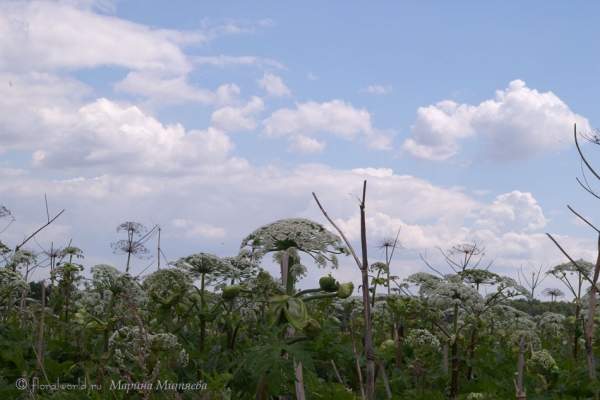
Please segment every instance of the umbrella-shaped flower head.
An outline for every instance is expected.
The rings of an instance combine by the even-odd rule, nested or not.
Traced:
[[[307,253],[313,258],[319,267],[326,268],[328,260],[333,268],[338,268],[337,254],[349,255],[349,251],[342,243],[338,236],[330,232],[321,224],[305,219],[295,218],[275,221],[256,230],[242,240],[241,248],[250,247],[257,259],[261,259],[265,254],[272,252],[276,253],[294,251]]]

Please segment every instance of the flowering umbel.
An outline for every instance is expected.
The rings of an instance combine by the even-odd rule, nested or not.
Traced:
[[[338,236],[330,232],[323,225],[307,219],[295,218],[275,221],[256,230],[242,240],[241,248],[248,247],[252,248],[254,256],[259,259],[269,252],[285,252],[292,248],[310,255],[320,268],[325,268],[329,260],[333,268],[338,268],[337,254],[349,255],[348,249],[342,245],[341,240]]]

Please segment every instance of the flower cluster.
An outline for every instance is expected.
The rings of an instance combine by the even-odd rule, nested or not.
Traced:
[[[338,236],[328,231],[321,224],[305,219],[296,218],[276,221],[256,230],[242,240],[241,247],[251,247],[256,258],[259,259],[269,252],[281,252],[293,248],[300,252],[305,252],[313,258],[319,267],[325,268],[328,261],[332,264],[332,268],[337,268],[338,262],[336,255],[340,254],[349,255],[348,249],[342,245],[341,240]]]
[[[428,302],[437,307],[443,309],[449,308],[456,305],[460,307],[472,309],[481,307],[483,303],[483,298],[479,292],[473,288],[463,284],[451,283],[445,283],[443,284],[439,284],[431,293]]]
[[[74,302],[76,309],[85,309],[89,313],[97,316],[103,313],[107,304],[109,300],[104,300],[101,294],[97,292],[87,291],[81,291],[79,298]],[[111,292],[107,290],[109,296],[113,296]]]
[[[420,286],[420,295],[427,296],[441,284],[443,283],[442,279],[438,277],[428,273],[423,272],[419,272],[409,276],[405,281]]]
[[[541,318],[539,323],[541,328],[546,332],[552,335],[557,335],[561,334],[564,330],[566,317],[561,314],[546,312]]]
[[[509,346],[513,352],[519,352],[521,340],[523,339],[524,346],[524,350],[527,350],[527,348],[533,348],[534,351],[538,351],[541,350],[541,340],[535,332],[523,330],[519,330],[510,335]]]
[[[466,399],[469,400],[485,400],[491,398],[489,394],[482,393],[478,392],[474,392],[469,394],[468,394]]]
[[[582,259],[581,259],[577,261],[575,266],[571,261],[567,263],[558,265],[551,269],[548,273],[556,276],[559,278],[565,277],[568,274],[578,273],[582,272],[589,277],[594,268],[594,264],[591,263]]]
[[[361,307],[361,314],[362,312],[363,300],[362,296],[358,296],[350,296],[343,299],[339,298],[335,298],[333,303],[335,307],[342,310],[346,312],[355,310],[357,307]]]
[[[28,283],[23,279],[22,275],[18,272],[13,271],[11,267],[2,267],[0,270],[0,301],[3,301],[7,298],[12,295],[20,296],[29,292],[30,288]]]
[[[98,264],[91,268],[92,278],[91,282],[95,290],[107,290],[113,293],[122,292],[131,281],[132,279],[130,275],[122,273],[114,267],[106,264]]]
[[[238,283],[255,277],[258,271],[259,263],[252,257],[252,253],[248,249],[243,249],[234,257],[225,257],[221,259],[227,263],[227,267],[223,272],[223,277],[229,282],[233,281]]]
[[[531,292],[523,286],[517,283],[513,278],[507,277],[501,277],[500,279],[501,289],[508,289],[509,296],[515,296],[522,295],[529,298],[531,297]]]
[[[33,251],[25,249],[20,249],[14,253],[12,259],[12,263],[16,265],[30,265],[35,263],[37,259],[37,255]]]
[[[181,270],[186,272],[192,279],[204,279],[205,286],[222,283],[226,280],[230,280],[232,273],[232,267],[229,262],[213,254],[207,253],[198,253],[182,258],[170,264]]]
[[[372,306],[371,312],[372,316],[376,319],[381,319],[385,320],[390,318],[390,309],[387,302],[385,301],[377,301],[374,306],[373,308]]]
[[[426,329],[416,329],[411,331],[406,340],[408,346],[412,347],[418,357],[426,354],[432,351],[439,351],[441,347],[439,339]]]
[[[298,280],[302,277],[306,276],[308,272],[307,268],[303,265],[299,263],[295,263],[290,269],[290,274],[297,280]]]
[[[132,327],[124,327],[117,331],[113,332],[109,339],[109,349],[115,350],[115,356],[121,360],[128,359],[134,362],[138,360],[135,355],[141,351],[148,350],[159,357],[165,357],[168,359],[177,359],[184,367],[189,362],[189,355],[182,347],[175,335],[168,333],[158,333],[154,334],[146,331],[140,331],[139,327],[136,326]],[[146,342],[148,347],[147,349],[139,347]]]
[[[155,293],[161,297],[166,298],[173,293],[178,292],[184,292],[190,290],[192,283],[189,273],[181,269],[161,269],[145,277],[144,282],[144,287],[147,289],[148,293]]]
[[[551,355],[547,350],[544,349],[534,352],[531,358],[524,363],[528,371],[533,371],[541,373],[548,372],[554,369],[559,369],[555,361]]]
[[[490,308],[490,311],[484,314],[483,318],[486,323],[493,326],[496,331],[506,334],[512,334],[512,332],[520,330],[535,330],[536,324],[529,314],[516,309],[510,306],[501,304],[502,305],[496,305]]]
[[[268,271],[261,270],[255,278],[248,281],[248,288],[252,290],[256,297],[260,299],[264,299],[268,297],[271,291],[278,286],[277,282],[273,278]]]
[[[238,310],[242,319],[247,321],[251,321],[253,322],[257,320],[257,311],[250,307],[243,307]]]

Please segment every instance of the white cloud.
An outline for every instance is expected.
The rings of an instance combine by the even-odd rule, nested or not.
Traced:
[[[239,97],[241,90],[238,85],[234,84],[225,84],[220,86],[215,92],[215,103],[218,105],[225,105],[234,104],[239,102]]]
[[[28,151],[35,145],[42,145],[47,141],[49,133],[53,130],[57,136],[68,124],[72,123],[72,116],[76,111],[76,104],[92,92],[91,88],[82,83],[70,78],[47,73],[31,72],[19,74],[0,72],[0,81],[6,85],[5,89],[0,90],[0,153],[12,147]],[[10,81],[11,85],[5,84]]]
[[[259,79],[258,82],[260,87],[265,89],[269,95],[278,97],[289,96],[291,95],[291,91],[285,85],[280,77],[270,73],[265,72],[263,78]]]
[[[191,221],[189,221],[185,219],[177,218],[179,219],[174,219],[171,221],[173,226],[179,228],[184,228],[189,225]]]
[[[320,131],[330,132],[346,139],[352,139],[360,133],[372,132],[370,116],[366,109],[359,110],[341,100],[334,100],[330,102],[320,103],[312,101],[297,105],[297,109],[279,109],[263,122],[265,126],[265,134],[272,137],[281,136],[287,134],[310,134]]]
[[[291,143],[290,147],[286,150],[289,152],[305,154],[311,154],[320,153],[324,150],[326,146],[326,142],[320,142],[313,138],[308,137],[303,135],[293,135],[290,137]]]
[[[318,80],[318,76],[317,78],[313,73],[309,71],[307,75],[308,79],[312,81],[314,81]]]
[[[420,158],[437,161],[443,161],[458,153],[460,148],[459,141],[468,138],[474,137],[476,132],[469,122],[472,112],[472,106],[458,104],[452,101],[443,101],[433,106],[421,107],[417,110],[418,118],[412,128],[411,137],[404,142],[403,149],[404,153]]]
[[[495,99],[485,101],[476,106],[446,101],[417,109],[418,118],[412,128],[411,137],[404,142],[403,153],[420,158],[437,161],[443,161],[460,152],[460,142],[465,139],[475,137],[479,134],[484,137],[482,155],[493,160],[523,160],[554,151],[570,147],[572,143],[572,131],[573,123],[577,123],[583,131],[590,131],[588,119],[572,112],[566,104],[551,92],[541,93],[534,89],[527,88],[522,80],[511,81],[506,91],[497,90]]]
[[[494,272],[510,274],[529,260],[555,265],[564,262],[563,256],[545,236],[537,231],[545,222],[536,202],[530,194],[514,192],[500,195],[491,203],[481,203],[456,188],[444,188],[408,175],[396,175],[389,169],[364,168],[352,171],[336,169],[320,164],[304,164],[285,171],[273,165],[253,167],[243,160],[229,160],[205,165],[201,173],[162,176],[158,174],[129,174],[120,166],[99,177],[58,180],[48,180],[26,175],[3,176],[0,198],[18,220],[3,235],[2,241],[10,245],[22,239],[22,234],[46,219],[42,193],[48,193],[51,214],[55,208],[68,210],[59,222],[69,229],[56,238],[49,237],[39,244],[49,247],[50,240],[65,242],[76,232],[77,245],[86,251],[86,260],[113,257],[112,263],[118,267],[121,259],[112,255],[108,244],[117,240],[113,230],[118,221],[131,220],[148,224],[148,220],[169,222],[163,226],[161,246],[170,260],[199,251],[213,252],[222,256],[236,254],[242,238],[258,227],[281,218],[300,217],[314,219],[331,229],[310,195],[314,190],[325,209],[359,250],[360,217],[355,196],[362,196],[362,180],[367,178],[367,228],[370,262],[378,261],[381,254],[373,250],[381,238],[395,235],[401,225],[400,239],[405,247],[395,255],[394,272],[404,278],[411,273],[425,268],[419,256],[429,250],[427,255],[434,264],[440,261],[436,246],[445,250],[456,244],[483,240],[488,260],[498,256]],[[595,246],[592,240],[556,236],[565,247],[587,259],[594,256]],[[348,276],[357,268],[352,258],[341,258],[339,274]],[[276,274],[276,266],[267,258],[263,265]],[[487,226],[469,223],[473,218],[486,220]],[[310,274],[317,280],[322,272],[311,269]],[[198,249],[198,238],[202,238],[202,248]]]
[[[385,86],[379,85],[375,84],[377,85],[371,85],[366,88],[361,90],[361,92],[365,92],[375,94],[383,94],[390,93],[393,89],[394,88],[390,85]]]
[[[186,233],[187,236],[192,237],[200,236],[210,238],[223,237],[227,234],[225,229],[221,228],[215,227],[209,224],[200,223],[193,226],[193,228],[189,229]]]
[[[89,9],[95,8],[102,12],[109,13],[114,13],[116,10],[116,4],[118,0],[58,0],[64,4],[68,4],[78,8]]]
[[[388,168],[377,168],[379,169],[371,168],[357,168],[352,170],[352,172],[354,172],[358,174],[367,175],[377,177],[386,177],[393,176],[393,170]]]
[[[369,148],[376,150],[390,150],[393,148],[392,144],[392,140],[396,133],[395,131],[391,130],[382,131],[374,128],[374,129],[366,134],[363,138],[362,142]]]
[[[211,126],[227,132],[232,132],[242,130],[251,130],[256,128],[257,124],[256,117],[265,107],[263,101],[259,97],[253,96],[251,100],[243,107],[224,107],[213,112],[211,118]]]
[[[197,31],[187,32],[161,29],[155,31],[146,26],[110,16],[97,14],[88,9],[76,8],[63,3],[34,1],[32,2],[6,2],[0,4],[0,68],[13,71],[71,69],[91,68],[103,65],[119,66],[136,70],[148,69],[184,73],[191,71],[191,64],[178,45],[193,43],[203,44],[209,40],[203,32]]]
[[[200,65],[212,65],[218,67],[224,67],[234,65],[242,65],[264,67],[270,66],[268,67],[284,68],[284,65],[275,60],[257,57],[255,56],[235,56],[222,55],[218,56],[199,56],[191,57],[191,61],[195,64]]]
[[[386,132],[378,130],[372,127],[370,113],[364,109],[356,109],[352,105],[341,100],[334,100],[330,102],[320,103],[312,101],[301,104],[297,103],[297,109],[280,109],[271,114],[271,116],[262,122],[265,127],[264,132],[268,137],[276,137],[289,134],[293,140],[301,140],[308,144],[304,138],[295,139],[293,138],[306,137],[321,132],[328,132],[348,140],[352,140],[361,133],[366,146],[375,149],[391,149],[391,138],[395,132]],[[315,141],[312,147],[316,150]]]
[[[172,219],[172,225],[176,228],[180,228],[185,229],[185,235],[191,238],[200,236],[207,238],[214,238],[223,237],[227,234],[225,229],[213,226],[207,223],[196,223],[192,221],[184,219]]]
[[[140,94],[157,100],[164,104],[179,104],[188,101],[194,101],[206,104],[212,103],[215,99],[215,94],[206,89],[193,87],[188,82],[187,76],[183,75],[171,78],[164,78],[150,71],[134,71],[129,73],[125,79],[119,82],[114,85],[115,90],[118,91],[136,94]]]
[[[265,18],[258,21],[259,25],[262,26],[266,27],[271,26],[275,24],[275,21],[269,18]]]
[[[33,153],[32,167],[37,169],[70,170],[84,168],[117,170],[123,173],[183,173],[201,165],[222,161],[234,147],[228,136],[214,127],[204,131],[197,130],[187,131],[179,124],[165,126],[154,118],[146,115],[136,106],[122,107],[106,99],[100,99],[79,109],[76,115],[68,117],[69,125],[63,133],[49,138],[46,143]]]
[[[575,216],[570,221],[571,224],[578,226],[583,226],[588,227],[589,225],[579,217]],[[584,215],[583,217],[589,222],[592,224],[594,224],[594,218],[587,216]]]
[[[481,211],[477,220],[470,230],[475,231],[482,230],[488,230],[497,234],[510,232],[523,233],[529,233],[544,227],[548,221],[544,216],[541,208],[531,194],[527,192],[516,191],[505,194],[496,197],[492,204],[484,207]]]

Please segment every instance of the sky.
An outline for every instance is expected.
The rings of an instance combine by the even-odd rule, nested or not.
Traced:
[[[597,40],[600,34],[598,2],[408,2],[242,2],[69,0],[61,1],[0,1],[0,204],[10,210],[15,222],[2,221],[0,240],[13,248],[64,208],[63,214],[24,246],[37,252],[71,244],[83,249],[85,269],[104,262],[125,270],[126,256],[114,254],[110,244],[126,237],[115,228],[127,220],[161,228],[161,248],[169,262],[200,251],[229,257],[238,253],[242,239],[259,227],[284,218],[309,218],[331,229],[312,197],[312,191],[359,252],[359,200],[365,179],[368,252],[370,263],[384,260],[380,240],[398,235],[402,245],[391,262],[392,273],[402,279],[418,271],[430,271],[421,258],[445,273],[451,273],[441,254],[461,243],[474,243],[486,250],[482,265],[499,274],[517,278],[520,267],[528,274],[568,261],[545,234],[550,232],[574,259],[597,260],[597,233],[567,209],[568,204],[594,224],[596,200],[575,181],[584,177],[573,137],[574,123],[580,133],[596,133],[600,108]],[[154,258],[132,261],[132,274],[146,274],[157,268],[156,240],[145,243]],[[332,274],[341,281],[360,282],[358,266],[348,256]],[[310,288],[330,270],[320,270],[304,258],[310,273],[298,286]],[[583,140],[582,151],[599,170],[598,147]],[[278,267],[267,255],[262,265],[277,276]],[[539,288],[565,286],[550,276]],[[30,279],[48,277],[49,269],[39,267]],[[600,183],[587,172],[592,189]]]

